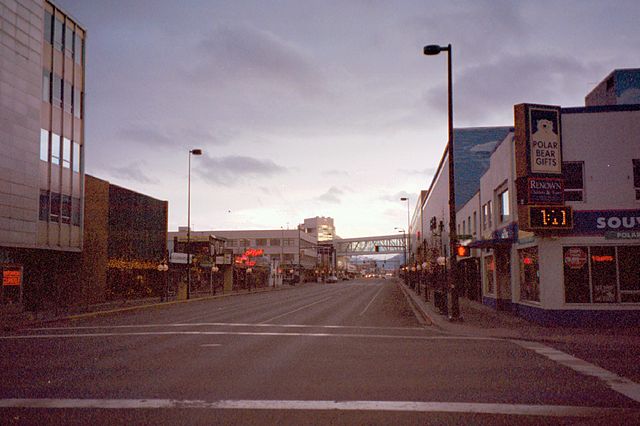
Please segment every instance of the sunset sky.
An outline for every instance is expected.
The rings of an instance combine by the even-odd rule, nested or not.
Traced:
[[[406,203],[398,199],[409,195],[413,209],[419,191],[428,187],[446,144],[446,55],[423,56],[424,44],[453,44],[455,127],[513,126],[513,104],[525,102],[572,106],[584,106],[584,96],[613,69],[640,67],[640,1],[569,1],[334,1],[54,0],[87,29],[86,62],[86,173],[169,202],[169,230],[186,225],[188,149],[201,148],[205,155],[192,158],[192,229],[259,229],[293,227],[306,217],[333,216],[339,236],[346,237],[389,234],[406,225]]]

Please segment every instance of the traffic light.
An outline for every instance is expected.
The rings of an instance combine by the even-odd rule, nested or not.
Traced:
[[[456,247],[456,252],[457,256],[462,257],[468,257],[469,255],[469,248],[465,246],[459,245],[457,246]]]
[[[375,252],[379,252],[379,245],[375,245],[374,248]]]

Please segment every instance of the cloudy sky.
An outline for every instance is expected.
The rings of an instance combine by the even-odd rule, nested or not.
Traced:
[[[201,147],[205,155],[192,158],[192,226],[196,229],[257,229],[293,227],[306,217],[332,216],[341,237],[389,234],[406,225],[406,204],[398,199],[409,195],[412,211],[419,191],[428,187],[446,144],[446,56],[427,57],[422,54],[424,44],[453,44],[455,127],[513,125],[513,105],[524,101],[576,107],[584,104],[584,96],[614,68],[640,67],[640,3],[636,0],[470,1],[282,0],[53,0],[88,29],[86,108],[86,172],[133,190],[169,201],[169,230],[186,224],[188,150]]]

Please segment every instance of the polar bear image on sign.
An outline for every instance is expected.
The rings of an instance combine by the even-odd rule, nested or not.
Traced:
[[[556,174],[561,173],[560,162],[561,155],[560,150],[560,145],[559,134],[553,131],[553,121],[545,118],[540,118],[535,121],[537,127],[535,132],[531,134],[531,171],[534,173],[551,173]]]
[[[532,134],[532,140],[537,141],[544,141],[546,142],[557,141],[557,134],[553,130],[553,124],[551,120],[545,119],[541,119],[537,121],[537,128],[536,132]]]

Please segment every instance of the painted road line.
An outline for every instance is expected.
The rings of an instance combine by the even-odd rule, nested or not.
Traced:
[[[90,333],[44,334],[16,335],[0,336],[0,340],[17,340],[40,339],[71,338],[125,337],[130,336],[165,336],[169,335],[180,336],[195,336],[199,335],[206,336],[216,335],[249,336],[297,337],[359,338],[409,340],[425,341],[436,340],[447,340],[458,341],[462,340],[483,341],[504,341],[503,339],[488,337],[458,336],[422,336],[400,335],[370,334],[319,333],[249,332],[233,331],[179,331],[120,332]]]
[[[81,409],[187,409],[240,410],[328,410],[351,411],[379,411],[441,413],[476,414],[512,415],[556,417],[592,417],[632,415],[640,414],[640,410],[624,408],[548,405],[479,403],[399,401],[338,401],[316,400],[221,400],[215,401],[160,399],[51,399],[47,398],[37,399],[0,399],[0,408]]]
[[[631,399],[640,402],[640,384],[634,382],[628,379],[583,360],[563,352],[540,343],[527,341],[513,340],[511,341],[522,347],[533,351],[545,357],[582,374],[598,378],[615,391],[622,394]]]
[[[204,344],[199,346],[203,347],[218,347],[222,345],[220,344]]]
[[[365,326],[331,325],[284,324],[258,323],[260,324],[248,323],[204,322],[206,323],[185,323],[163,324],[141,324],[119,325],[74,326],[64,327],[51,327],[29,328],[29,331],[78,330],[115,329],[140,328],[175,327],[203,327],[208,326],[219,327],[236,327],[267,328],[271,327],[280,328],[302,328],[335,329],[352,329],[375,330],[398,330],[407,331],[411,330],[420,331],[424,331],[423,327],[387,327]]]
[[[376,293],[370,301],[366,306],[363,311],[359,314],[361,316],[367,311],[370,306],[380,293],[383,289],[385,287],[381,287]]]
[[[291,314],[315,305],[321,303],[322,303],[334,297],[330,296],[320,300],[303,306],[288,312],[282,314],[261,322],[261,323],[258,324],[264,324],[280,318]]]

